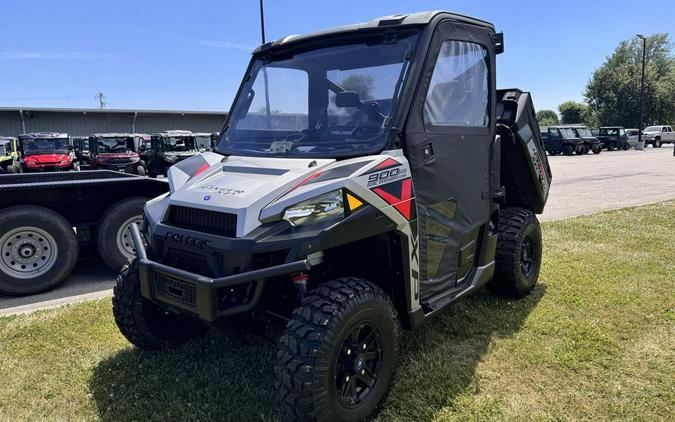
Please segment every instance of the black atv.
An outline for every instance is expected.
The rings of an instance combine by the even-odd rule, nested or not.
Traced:
[[[573,155],[575,153],[580,154],[585,153],[584,142],[583,140],[578,138],[572,129],[568,127],[550,126],[552,127],[541,127],[541,135],[547,152],[551,155],[557,155],[561,153],[567,156]]]
[[[459,298],[483,286],[500,296],[523,297],[530,293],[537,282],[542,261],[542,235],[536,214],[543,212],[552,177],[529,93],[516,89],[496,90],[496,55],[503,51],[503,38],[489,22],[445,12],[428,12],[379,18],[363,24],[269,42],[255,50],[214,152],[202,153],[173,165],[168,171],[171,193],[147,202],[143,226],[130,226],[138,256],[123,269],[114,288],[113,309],[118,329],[133,345],[146,350],[158,350],[177,345],[203,332],[205,323],[229,323],[241,328],[261,318],[276,318],[284,324],[276,364],[282,418],[290,420],[357,421],[373,415],[389,389],[397,366],[402,328],[415,329]]]
[[[603,147],[602,142],[598,138],[594,136],[589,128],[584,126],[574,126],[576,127],[571,127],[577,137],[584,141],[584,149],[583,154],[586,154],[591,151],[595,154],[601,154]]]

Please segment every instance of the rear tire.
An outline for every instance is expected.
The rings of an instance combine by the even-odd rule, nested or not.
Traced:
[[[628,143],[626,143],[624,144],[622,149],[625,151],[629,150],[630,148],[630,144]]]
[[[48,290],[63,282],[75,266],[78,256],[78,241],[71,225],[63,216],[49,209],[36,206],[13,206],[0,212],[0,292],[12,295],[28,295]]]
[[[113,290],[112,304],[115,321],[120,331],[128,341],[143,350],[161,350],[176,346],[202,334],[207,330],[206,326],[197,320],[168,313],[141,295],[137,259],[132,259],[122,269]]]
[[[574,152],[578,155],[585,155],[588,151],[585,146],[582,146]]]
[[[399,350],[400,326],[397,313],[389,297],[378,287],[364,280],[356,278],[341,278],[323,284],[309,294],[295,311],[280,342],[276,368],[281,413],[284,420],[303,421],[360,421],[374,414],[385,398],[394,376]]]
[[[523,297],[530,293],[537,282],[542,260],[542,240],[540,226],[535,214],[528,210],[514,207],[505,209],[500,212],[496,253],[495,258],[495,271],[494,278],[488,285],[488,289],[494,293],[514,297]]]
[[[574,154],[575,148],[570,145],[564,145],[562,148],[562,153],[566,156],[570,156]]]
[[[131,223],[142,223],[143,211],[147,198],[135,197],[123,200],[111,206],[102,217],[97,228],[97,247],[100,255],[104,262],[112,269],[117,272],[134,256],[136,251],[134,247],[129,229]]]

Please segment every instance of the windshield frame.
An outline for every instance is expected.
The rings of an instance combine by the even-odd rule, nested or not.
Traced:
[[[374,102],[380,100],[391,101],[391,107],[386,116],[382,115],[383,121],[381,126],[377,126],[381,131],[377,141],[373,142],[373,147],[366,150],[352,150],[348,154],[335,149],[328,152],[312,153],[308,151],[290,154],[286,152],[262,151],[255,151],[250,149],[228,148],[227,136],[234,123],[240,121],[241,117],[237,115],[237,110],[240,103],[246,96],[254,83],[256,72],[260,72],[263,67],[261,63],[287,60],[299,54],[317,52],[336,47],[365,44],[386,36],[386,32],[380,29],[375,31],[351,32],[335,37],[329,41],[325,40],[308,42],[300,45],[284,47],[275,51],[269,52],[265,50],[254,53],[226,119],[224,127],[218,138],[213,151],[225,155],[282,158],[348,158],[379,153],[385,149],[391,144],[392,124],[401,104],[405,99],[405,93],[409,88],[409,82],[412,71],[413,58],[417,55],[423,33],[422,29],[418,27],[408,27],[389,31],[396,32],[400,37],[396,42],[404,40],[411,40],[409,47],[399,62],[392,62],[352,68],[348,70],[371,68],[395,64],[400,64],[398,80],[393,87],[393,94],[389,97],[382,99],[369,99],[365,102]],[[367,141],[354,138],[346,138],[341,141],[345,146],[349,145],[366,144]],[[338,85],[327,77],[325,85]],[[326,68],[326,75],[332,70],[343,70]],[[328,88],[328,95],[335,90]],[[311,84],[308,79],[308,90]],[[315,145],[318,141],[309,145]]]

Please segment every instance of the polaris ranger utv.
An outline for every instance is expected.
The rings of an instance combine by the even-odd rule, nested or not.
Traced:
[[[147,164],[149,177],[155,177],[158,175],[167,175],[168,168],[176,163],[186,159],[200,152],[194,135],[191,131],[179,130],[171,130],[164,132],[151,135],[151,149],[144,152],[143,159]]]
[[[144,141],[142,135],[138,134],[122,133],[101,133],[91,135],[89,139],[91,165],[93,169],[107,169],[145,176],[147,173],[146,168],[139,155],[140,149]]]
[[[113,309],[119,330],[137,347],[151,351],[178,344],[203,331],[201,321],[245,325],[245,321],[274,316],[287,322],[276,359],[282,417],[293,420],[360,420],[374,413],[390,386],[397,363],[401,327],[413,329],[457,299],[482,286],[499,293],[519,297],[527,295],[537,282],[542,256],[542,237],[536,214],[543,211],[552,178],[529,93],[516,89],[496,90],[495,56],[503,51],[502,37],[489,22],[445,12],[427,12],[385,17],[364,23],[303,36],[292,36],[261,45],[254,53],[215,149],[178,163],[169,169],[170,192],[146,203],[143,227],[130,226],[138,256],[122,269],[114,290]]]
[[[551,155],[557,155],[561,153],[567,156],[573,155],[574,153],[581,154],[585,151],[583,139],[578,138],[572,129],[568,127],[550,126],[552,127],[541,127],[541,133],[546,151]]]
[[[597,137],[593,136],[591,129],[585,126],[571,126],[571,128],[574,132],[574,134],[584,142],[584,155],[591,151],[595,154],[599,154],[602,152],[603,146],[601,142]]]

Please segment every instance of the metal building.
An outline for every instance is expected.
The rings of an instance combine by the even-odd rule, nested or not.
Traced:
[[[180,129],[196,132],[220,132],[226,116],[226,112],[193,111],[141,110],[87,109],[49,108],[20,108],[0,107],[0,135],[7,136],[15,136],[21,133],[44,131],[64,132],[74,136],[86,136],[93,133],[110,132],[155,133],[167,130]]]

